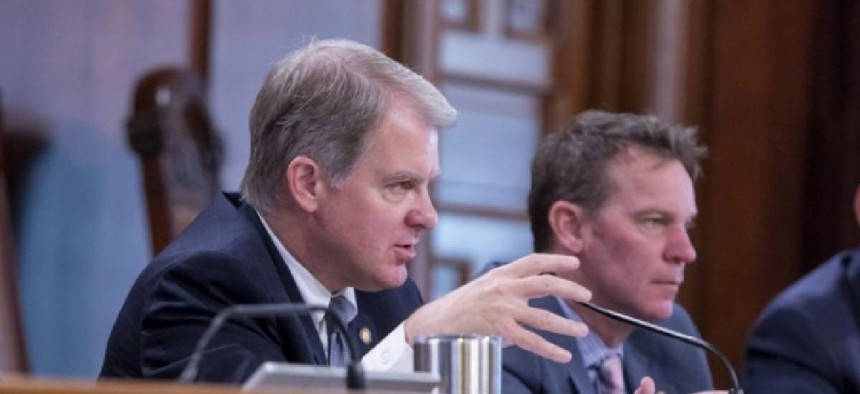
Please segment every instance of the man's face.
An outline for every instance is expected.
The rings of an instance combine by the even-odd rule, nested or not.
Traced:
[[[590,234],[580,257],[584,284],[593,291],[595,302],[647,320],[670,318],[675,297],[684,278],[684,267],[695,260],[696,253],[687,233],[697,212],[692,180],[679,160],[664,160],[637,148],[630,148],[611,161],[607,169],[610,181],[610,192],[607,201],[587,223]]]
[[[438,217],[429,197],[428,183],[439,174],[437,131],[425,123],[409,105],[401,102],[393,105],[379,128],[368,135],[367,148],[349,175],[336,187],[326,186],[326,194],[317,217],[321,226],[328,262],[339,267],[336,274],[339,284],[369,291],[395,287],[404,283],[407,277],[406,264],[415,257],[419,234],[422,230],[434,227]]]

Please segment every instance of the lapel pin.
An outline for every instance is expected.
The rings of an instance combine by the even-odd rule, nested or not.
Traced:
[[[369,345],[372,341],[372,337],[370,329],[366,327],[365,327],[360,330],[359,335],[360,339],[365,345]]]

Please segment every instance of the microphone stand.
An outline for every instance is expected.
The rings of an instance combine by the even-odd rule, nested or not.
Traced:
[[[179,379],[180,383],[193,383],[196,379],[202,356],[209,343],[227,320],[234,317],[260,317],[285,316],[299,314],[309,314],[313,312],[327,312],[327,307],[320,305],[314,305],[283,303],[277,304],[262,304],[258,305],[238,304],[221,310],[215,317],[197,343],[195,348]],[[342,335],[350,351],[350,363],[346,368],[347,374],[346,388],[353,390],[366,390],[366,381],[357,346],[349,334],[345,324],[333,314],[324,314],[327,318],[327,324],[332,324]]]
[[[598,313],[615,320],[621,321],[636,327],[668,337],[678,340],[710,352],[716,356],[728,372],[733,386],[729,391],[729,394],[744,394],[743,390],[740,386],[736,373],[725,355],[717,349],[711,344],[699,338],[687,335],[632,317],[597,305],[590,302],[578,302],[582,305]]]

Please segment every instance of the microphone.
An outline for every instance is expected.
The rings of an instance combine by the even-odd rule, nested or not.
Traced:
[[[253,305],[249,304],[237,304],[221,310],[215,317],[197,343],[195,348],[179,379],[180,383],[193,383],[196,379],[203,353],[211,340],[227,320],[234,317],[256,317],[289,316],[299,314],[309,314],[313,312],[324,312],[328,310],[326,306],[286,303]],[[358,349],[353,339],[349,334],[344,323],[332,313],[323,315],[327,318],[327,324],[331,324],[342,336],[350,350],[350,362],[346,369],[346,388],[353,390],[364,390],[366,386],[366,379],[362,367]]]
[[[743,390],[740,386],[736,373],[726,356],[717,349],[711,344],[699,338],[683,334],[648,322],[605,308],[590,302],[578,302],[582,305],[598,313],[615,320],[621,321],[633,326],[668,337],[678,340],[710,352],[716,356],[728,372],[733,386],[729,391],[729,394],[744,394]]]

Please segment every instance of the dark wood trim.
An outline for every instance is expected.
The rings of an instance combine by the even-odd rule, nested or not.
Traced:
[[[593,88],[589,90],[589,97],[586,104],[590,108],[601,108],[609,110],[620,110],[621,90],[620,86],[622,72],[620,67],[623,54],[622,32],[623,24],[623,0],[604,0],[594,2],[594,12],[592,16],[594,20],[594,42],[589,53],[590,64],[588,68],[592,71]]]
[[[592,84],[591,76],[593,72],[590,53],[592,48],[594,34],[592,25],[593,5],[593,0],[573,0],[562,3],[560,11],[562,16],[559,21],[558,31],[553,49],[553,87],[548,99],[545,132],[557,131],[564,127],[572,116],[589,108],[588,99]]]
[[[757,316],[774,295],[796,279],[800,271],[801,246],[806,240],[801,236],[802,198],[804,187],[805,141],[810,96],[811,28],[817,0],[793,1],[792,7],[766,0],[740,2],[714,1],[712,74],[708,81],[711,100],[709,120],[705,125],[710,153],[702,190],[707,199],[698,206],[707,216],[701,244],[706,246],[699,259],[707,279],[702,291],[703,310],[708,312],[698,321],[702,334],[724,352],[736,366],[741,366],[746,337]]]
[[[852,211],[854,191],[860,183],[860,105],[860,14],[860,4],[853,2],[823,0],[818,3],[820,11],[816,13],[814,45],[814,53],[811,113],[808,129],[809,158],[805,175],[807,180],[805,204],[807,211],[804,217],[803,272],[808,272],[840,250],[855,247],[860,243],[860,230]]]
[[[381,7],[381,46],[380,50],[392,59],[405,63],[404,54],[405,41],[404,26],[406,15],[406,5],[405,0],[383,0]]]
[[[8,192],[6,182],[6,157],[0,153],[0,372],[24,372],[28,370],[20,302],[18,282],[17,256],[12,229],[12,220],[8,202]],[[4,131],[2,101],[2,96],[0,96],[0,147],[3,147]]]
[[[212,33],[212,26],[211,28],[213,13],[212,0],[190,0],[190,15],[189,28],[190,46],[189,61],[191,69],[199,75],[206,84],[209,80],[210,57],[210,41]]]

